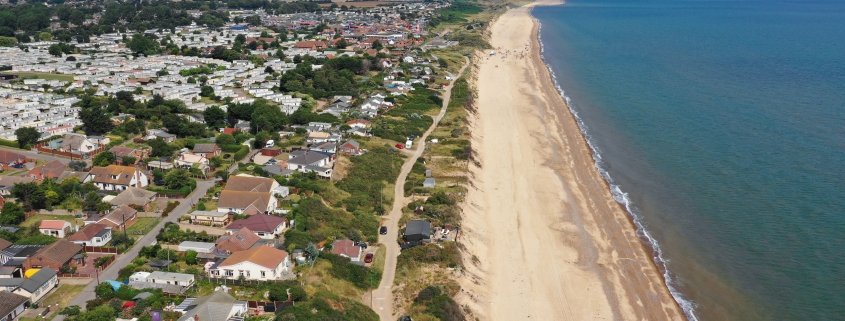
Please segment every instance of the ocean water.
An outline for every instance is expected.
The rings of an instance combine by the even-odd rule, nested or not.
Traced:
[[[598,163],[616,189],[618,199],[626,203],[642,229],[643,238],[659,250],[658,263],[668,269],[669,286],[692,320],[845,320],[845,1],[568,0],[565,6],[535,8],[534,15],[540,20],[544,56],[599,156]]]

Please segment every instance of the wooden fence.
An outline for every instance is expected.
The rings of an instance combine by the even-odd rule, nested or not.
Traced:
[[[72,160],[80,160],[92,158],[106,149],[105,144],[89,153],[84,154],[80,154],[69,152],[61,151],[46,147],[44,143],[36,145],[35,149],[40,153],[46,154],[54,156],[68,158]]]
[[[89,253],[101,253],[116,254],[120,254],[120,252],[117,248],[113,247],[106,247],[88,246],[84,246],[84,247],[83,251]]]

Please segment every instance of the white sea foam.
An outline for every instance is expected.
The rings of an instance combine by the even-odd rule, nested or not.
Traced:
[[[665,258],[658,242],[649,232],[646,228],[641,215],[628,196],[628,193],[624,192],[605,168],[600,151],[592,139],[587,126],[579,115],[570,97],[566,95],[556,75],[545,58],[545,48],[542,38],[542,24],[538,22],[538,41],[540,48],[541,58],[549,72],[556,88],[565,101],[570,112],[573,116],[592,153],[595,166],[610,187],[613,198],[624,207],[632,219],[637,229],[637,233],[653,250],[653,260],[662,273],[666,285],[671,295],[683,311],[689,321],[698,321],[695,311],[697,305],[681,293],[677,288],[676,279],[667,267],[668,260]]]

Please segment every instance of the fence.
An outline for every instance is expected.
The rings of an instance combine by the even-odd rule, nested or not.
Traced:
[[[46,147],[42,142],[41,144],[36,145],[35,149],[40,153],[48,154],[54,156],[68,158],[72,160],[79,160],[88,159],[93,157],[101,152],[105,150],[106,146],[102,146],[96,149],[91,152],[84,154],[80,154],[69,152],[62,151]]]
[[[83,252],[98,253],[119,254],[121,253],[119,252],[117,248],[113,247],[108,247],[88,246],[84,246]]]
[[[59,276],[57,277],[66,278],[90,278],[93,276],[89,274],[75,273],[62,273],[57,275]]]

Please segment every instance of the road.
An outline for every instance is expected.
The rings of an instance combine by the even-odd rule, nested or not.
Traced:
[[[29,150],[14,148],[6,146],[0,146],[0,150],[4,150],[13,152],[21,154],[32,159],[42,160],[47,161],[57,160],[67,165],[71,160],[69,158],[59,157],[48,154],[43,153],[39,153],[33,150]]]
[[[444,94],[440,111],[435,117],[433,123],[415,145],[416,147],[403,164],[394,186],[394,201],[390,212],[383,223],[388,229],[388,234],[379,236],[379,243],[384,244],[386,248],[385,264],[379,287],[370,293],[372,309],[379,315],[381,321],[395,321],[399,316],[394,315],[393,306],[394,301],[392,287],[394,280],[398,256],[401,250],[398,241],[398,223],[402,215],[402,210],[411,200],[405,197],[404,188],[406,179],[417,160],[424,152],[427,138],[435,129],[445,114],[451,97],[451,90],[455,82],[464,71],[469,63],[468,59],[455,78],[444,89]]]
[[[186,214],[197,201],[202,198],[211,187],[215,184],[215,180],[206,180],[202,181],[197,181],[197,188],[183,200],[180,203],[168,216],[163,218],[150,232],[145,235],[126,252],[122,254],[107,268],[99,273],[99,279],[100,281],[117,279],[119,270],[131,263],[138,255],[141,248],[152,243],[166,223],[172,223],[177,221],[182,215]],[[84,309],[87,301],[91,300],[95,298],[94,290],[97,285],[97,282],[90,282],[77,296],[70,301],[69,305],[78,305]],[[65,316],[57,315],[52,321],[62,321]]]

